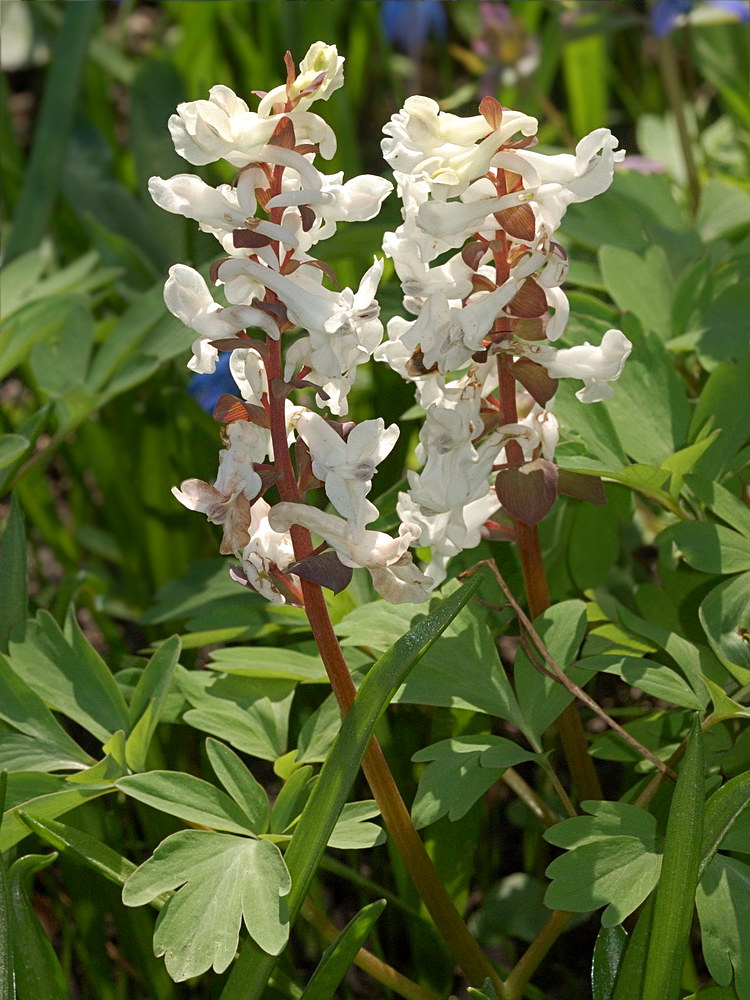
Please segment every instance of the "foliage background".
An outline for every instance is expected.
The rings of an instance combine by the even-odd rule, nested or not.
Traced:
[[[620,324],[638,346],[614,401],[585,413],[561,390],[556,408],[565,429],[560,464],[615,472],[605,509],[563,501],[541,527],[555,601],[596,594],[604,618],[617,616],[605,603],[615,598],[700,644],[707,642],[697,609],[726,573],[750,569],[744,549],[732,565],[689,538],[679,561],[673,554],[675,511],[686,473],[721,482],[736,499],[745,498],[750,412],[737,403],[746,396],[750,354],[743,310],[750,288],[750,196],[748,189],[747,34],[739,23],[695,23],[677,30],[666,43],[681,80],[678,91],[643,4],[624,2],[423,3],[328,0],[69,3],[3,1],[2,186],[5,267],[2,275],[0,493],[16,498],[28,539],[29,603],[4,576],[2,641],[27,612],[46,608],[61,626],[72,607],[87,637],[127,691],[147,649],[174,630],[183,634],[183,667],[202,667],[212,649],[246,640],[310,651],[300,619],[262,609],[226,583],[213,528],[175,503],[169,488],[190,475],[210,479],[216,466],[217,426],[189,394],[184,359],[192,335],[165,312],[160,294],[166,269],[176,260],[204,267],[216,254],[214,242],[181,218],[167,217],[148,202],[146,179],[183,171],[165,126],[177,102],[202,98],[213,83],[226,83],[243,96],[279,82],[286,48],[298,59],[317,38],[337,44],[346,61],[346,86],[324,108],[340,140],[332,170],[381,173],[379,128],[411,92],[425,93],[466,114],[489,88],[504,104],[540,117],[543,147],[567,149],[592,128],[608,125],[633,157],[606,196],[568,211],[563,232],[572,257],[570,344]],[[84,998],[219,996],[218,976],[193,987],[172,984],[151,954],[149,919],[142,911],[122,911],[117,892],[63,856],[37,877],[35,905],[57,947],[65,976]],[[531,899],[550,855],[532,822],[490,796],[488,807],[502,834],[483,842],[454,873],[454,892],[464,898],[479,884],[491,900],[474,918],[485,943],[511,955],[531,929],[508,921],[497,879],[522,870],[538,881],[523,884]],[[105,799],[80,808],[70,820],[135,860],[180,824],[144,806]],[[405,791],[417,787],[411,753],[444,735],[477,731],[477,716],[403,705],[382,733]],[[388,496],[411,457],[410,393],[380,365],[359,380],[351,406],[358,418],[404,419],[400,446],[381,470],[376,488]],[[389,202],[378,220],[342,230],[327,246],[341,284],[355,284],[398,212]],[[177,694],[149,754],[150,766],[205,773],[201,735],[177,721],[181,708]],[[542,986],[553,996],[585,996],[583,963],[561,950]],[[384,943],[419,971],[435,942],[411,923],[405,939],[397,922]],[[483,815],[475,809],[463,825],[433,836],[433,849],[447,873],[461,837],[476,842]],[[599,694],[612,709],[644,717],[654,698],[626,707],[622,683],[601,674]],[[321,897],[337,919],[370,897],[320,884]],[[297,693],[288,744],[291,748],[321,693],[312,685]],[[395,857],[389,873],[380,855],[366,864],[414,907]],[[362,583],[332,603],[338,621],[370,596]],[[399,309],[400,293],[388,270],[381,301],[385,318]],[[711,504],[696,492],[686,500],[697,520],[711,521]],[[271,788],[280,781],[269,754],[252,765]],[[294,958],[304,969],[318,947],[303,934]],[[611,765],[614,797],[627,790],[616,752]],[[74,722],[72,732],[97,757],[99,743]],[[655,645],[631,636],[629,649],[649,656]],[[231,178],[214,164],[201,172],[213,183]],[[513,553],[504,553],[504,572],[518,586]],[[422,975],[440,983],[448,972],[444,961]],[[457,570],[485,554],[482,548],[457,561]],[[394,23],[408,7],[409,31]],[[353,982],[350,995],[367,995],[365,984]]]

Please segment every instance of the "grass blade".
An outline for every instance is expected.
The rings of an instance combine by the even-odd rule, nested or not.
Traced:
[[[99,13],[99,3],[91,2],[67,3],[61,30],[56,40],[45,87],[30,159],[23,187],[16,208],[13,227],[6,248],[6,262],[37,246],[46,231],[53,211],[78,102],[78,94],[82,81],[89,35]]]
[[[703,841],[704,787],[704,754],[700,717],[695,715],[691,735],[670,808],[661,874],[655,895],[653,925],[646,964],[642,1000],[675,1000],[678,994],[695,904],[695,898]]]
[[[326,950],[299,1000],[328,1000],[332,997],[354,959],[386,905],[385,900],[378,900],[366,906],[357,913],[341,932],[337,938]]]

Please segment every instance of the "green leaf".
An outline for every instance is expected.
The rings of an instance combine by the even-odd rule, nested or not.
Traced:
[[[562,58],[567,101],[574,133],[578,136],[584,136],[596,128],[601,121],[605,120],[608,103],[608,60],[606,35],[598,32],[591,32],[575,38],[569,37],[562,49]]]
[[[727,986],[731,983],[733,971],[735,989],[739,1000],[750,999],[750,866],[717,853],[709,865],[697,890],[696,900],[701,928],[703,953],[710,974],[719,985]]]
[[[645,903],[627,943],[625,953],[619,965],[615,989],[611,1000],[642,1000],[643,983],[646,963],[651,936],[655,895],[652,893]]]
[[[524,750],[508,739],[491,735],[477,735],[443,740],[419,751],[411,757],[414,762],[429,762],[420,778],[417,792],[412,808],[412,818],[417,829],[428,825],[447,815],[452,822],[462,818],[486,791],[499,780],[506,768],[535,759],[535,754]]]
[[[699,716],[695,715],[688,746],[680,771],[669,811],[661,871],[655,897],[653,921],[644,977],[643,1000],[677,1000],[694,908],[703,837],[704,789],[705,771],[702,733]]]
[[[750,540],[750,509],[736,496],[727,489],[719,484],[694,475],[686,475],[685,480],[686,484],[699,500],[715,514],[733,528]]]
[[[205,745],[210,764],[216,776],[229,794],[251,821],[253,831],[257,834],[262,834],[267,830],[270,816],[270,808],[267,795],[264,789],[256,780],[237,754],[225,745],[212,738],[208,738]]]
[[[326,950],[299,1000],[330,1000],[338,987],[386,905],[386,900],[378,900],[366,906],[357,913]]]
[[[11,465],[30,447],[30,440],[21,434],[9,433],[0,435],[0,470]]]
[[[210,672],[188,671],[178,667],[176,676],[179,688],[193,707],[184,714],[184,722],[229,743],[236,749],[272,762],[287,751],[288,718],[297,681],[271,680]]]
[[[737,400],[744,398],[750,378],[750,359],[736,364],[726,363],[718,366],[709,376],[697,402],[692,418],[690,430],[690,440],[695,440],[699,434],[721,428],[721,432],[715,444],[699,462],[696,471],[703,479],[714,480],[729,465],[750,434],[750,407],[737,405]]]
[[[52,215],[78,102],[77,98],[83,77],[89,35],[99,15],[98,6],[93,4],[73,4],[65,8],[62,27],[55,41],[53,54],[47,74],[41,106],[37,118],[31,155],[22,190],[15,211],[15,222],[6,246],[6,260],[10,261],[38,245],[44,235]]]
[[[717,430],[680,450],[662,462],[662,469],[668,470],[671,474],[669,489],[670,494],[676,498],[681,491],[685,477],[696,464],[715,443],[721,432]]]
[[[750,606],[750,573],[746,573],[734,579],[723,582],[709,592],[700,605],[699,618],[711,646],[716,654],[740,683],[750,683],[750,646],[745,637],[750,628],[750,620],[748,610]],[[731,665],[742,670],[741,676],[736,675]]]
[[[340,728],[341,722],[341,713],[334,695],[331,693],[311,716],[305,722],[300,731],[296,756],[297,763],[314,763],[324,761]]]
[[[104,844],[77,828],[50,819],[42,821],[19,809],[19,817],[28,828],[57,851],[70,851],[91,868],[115,884],[122,885],[135,869],[135,865]]]
[[[656,623],[637,616],[617,601],[614,606],[616,614],[622,626],[639,636],[652,641],[672,657],[683,673],[703,707],[707,704],[708,697],[703,675],[710,672],[713,658],[710,652],[707,648],[694,645],[682,636]]]
[[[656,822],[653,816],[638,807],[623,803],[590,801],[580,804],[590,816],[579,816],[565,821],[547,830],[543,836],[548,842],[569,849],[567,853],[553,861],[546,871],[552,880],[545,897],[547,907],[575,912],[586,912],[608,904],[602,916],[602,925],[607,928],[618,924],[638,907],[651,891],[659,876],[661,857],[657,848]]]
[[[31,880],[34,874],[50,866],[57,858],[56,852],[45,855],[28,855],[17,860],[10,866],[7,875],[7,888],[9,900],[10,930],[12,940],[14,991],[10,996],[37,998],[48,1000],[67,1000],[69,995],[68,988],[61,966],[48,937],[41,925],[29,898]]]
[[[107,740],[112,733],[128,727],[128,711],[121,693],[109,670],[96,652],[85,639],[76,623],[72,623],[68,639],[49,613],[43,610],[38,612],[36,619],[27,621],[14,632],[14,639],[10,642],[8,659],[13,670],[47,702],[55,709],[69,716],[102,741]]]
[[[312,656],[287,647],[249,647],[230,647],[213,652],[210,667],[230,674],[261,678],[277,678],[305,682],[326,683],[328,680],[325,668],[319,656]]]
[[[611,1000],[616,982],[618,969],[626,948],[628,936],[623,927],[618,925],[613,927],[602,927],[597,937],[594,948],[591,977],[592,987],[592,1000]]]
[[[311,883],[336,821],[344,805],[377,722],[399,686],[416,661],[449,625],[479,586],[482,574],[477,574],[396,642],[386,654],[371,668],[361,685],[350,711],[342,722],[341,730],[324,764],[286,852],[285,859],[292,881],[289,903],[290,922],[294,922]],[[275,964],[273,960],[264,957],[256,947],[249,943],[242,950],[221,995],[221,1000],[259,1000]]]
[[[131,875],[123,889],[123,902],[128,906],[144,905],[166,891],[177,890],[161,911],[154,935],[154,954],[165,957],[166,968],[173,980],[181,982],[211,969],[219,974],[233,961],[238,946],[240,927],[243,922],[253,940],[269,955],[278,955],[288,940],[289,922],[286,899],[291,887],[289,872],[277,847],[268,841],[243,838],[207,831],[181,831],[166,838],[150,858]]]
[[[28,605],[27,598],[28,582],[26,540],[23,518],[18,497],[14,494],[11,499],[10,510],[0,541],[0,565],[4,568],[0,578],[0,650],[6,650],[11,630],[26,618]]]
[[[537,740],[572,700],[572,694],[556,680],[540,672],[531,662],[523,649],[519,648],[515,658],[514,679],[522,714],[527,729]],[[555,662],[571,679],[580,684],[586,683],[590,676],[577,668],[570,669],[575,660],[586,631],[586,610],[583,602],[572,600],[562,602],[548,609],[535,619],[533,624]]]
[[[623,326],[633,345],[633,351],[617,384],[614,397],[601,405],[607,409],[625,451],[636,462],[656,467],[687,444],[690,413],[684,385],[675,372],[671,358],[660,339],[655,334],[641,334],[636,325],[625,322]]]
[[[715,574],[727,574],[740,572],[750,569],[750,540],[722,525],[699,522],[685,522],[669,526],[659,537],[660,544],[669,541],[675,544],[688,564],[699,571]]]
[[[376,824],[365,821],[381,814],[375,800],[347,803],[342,810],[326,846],[339,849],[363,849],[373,847],[385,842],[385,832]]]
[[[125,776],[116,782],[117,787],[133,798],[161,811],[178,817],[188,822],[210,827],[218,830],[251,835],[255,833],[253,819],[227,794],[204,780],[182,772],[164,771],[151,771],[142,774]]]
[[[582,669],[609,673],[621,677],[625,683],[655,697],[679,706],[699,710],[705,707],[708,698],[700,699],[681,676],[665,665],[655,664],[648,660],[627,656],[612,656],[604,655],[584,658],[578,662],[577,666]]]
[[[131,724],[126,746],[126,758],[129,768],[134,771],[141,771],[145,769],[148,750],[170,690],[181,651],[181,644],[178,636],[172,636],[159,646],[142,672],[131,701],[129,712]]]
[[[84,384],[94,339],[94,321],[90,309],[82,302],[71,300],[68,308],[62,317],[57,336],[52,342],[49,338],[35,344],[30,354],[29,363],[34,381],[41,391],[54,398],[63,397]]]
[[[672,320],[673,281],[666,255],[662,247],[650,246],[644,255],[613,246],[603,246],[599,252],[599,261],[602,275],[609,294],[623,312],[629,311],[636,315],[645,330],[654,330],[662,340],[667,340],[673,335]]]
[[[724,842],[734,825],[750,804],[750,773],[745,773],[730,779],[709,798],[706,804],[704,818],[703,841],[701,851],[701,861],[699,871],[699,881],[720,845],[730,851],[732,847]],[[750,841],[745,845],[750,852]],[[749,814],[745,813],[745,819]]]
[[[0,829],[0,852],[6,851],[27,836],[29,832],[28,828],[20,818],[19,812],[26,812],[41,820],[54,819],[93,798],[99,797],[112,791],[114,786],[110,783],[105,784],[92,784],[70,785],[59,790],[30,797],[20,802],[5,812]],[[18,772],[10,778],[23,777],[23,772]],[[45,774],[37,777],[47,777]]]
[[[281,834],[300,816],[309,797],[311,789],[310,784],[313,774],[313,767],[305,766],[294,771],[284,783],[273,805],[270,818],[270,829],[272,833]]]
[[[523,721],[517,700],[500,662],[488,623],[487,611],[479,606],[473,605],[465,609],[446,630],[441,641],[426,653],[394,698],[395,703],[419,704],[471,709],[506,719],[522,728]],[[393,637],[423,618],[423,612],[417,612],[405,605],[396,606],[380,601],[372,605],[365,605],[346,615],[336,627],[336,633],[344,637],[342,645],[364,647],[380,652],[388,649]],[[431,609],[440,605],[437,597],[429,604]]]

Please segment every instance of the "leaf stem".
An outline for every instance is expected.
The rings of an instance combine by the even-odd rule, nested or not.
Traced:
[[[572,914],[566,911],[554,911],[540,933],[516,964],[505,983],[507,1000],[517,1000],[523,993],[525,986],[570,920]]]
[[[503,773],[502,779],[505,783],[544,824],[548,827],[552,826],[560,822],[560,818],[522,777],[514,768],[510,767]]]
[[[354,964],[370,975],[378,982],[407,1000],[440,1000],[439,996],[405,976],[366,949],[362,947],[354,959]],[[338,929],[308,896],[302,904],[301,914],[327,943],[335,941],[339,933]]]

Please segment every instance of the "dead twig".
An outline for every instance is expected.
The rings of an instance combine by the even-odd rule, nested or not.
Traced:
[[[595,702],[587,692],[569,678],[555,662],[532,623],[518,603],[493,560],[484,560],[462,574],[461,577],[468,577],[485,564],[490,569],[514,611],[522,628],[521,637],[522,646],[533,665],[544,674],[559,682],[601,719],[640,755],[651,762],[664,775],[676,781],[676,773],[648,749],[630,735]],[[531,648],[530,638],[547,667],[543,666]]]

